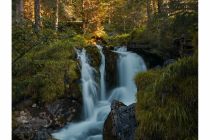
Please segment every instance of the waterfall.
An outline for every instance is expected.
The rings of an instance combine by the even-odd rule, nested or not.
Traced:
[[[102,50],[102,46],[97,46],[99,50],[101,57],[101,64],[99,69],[100,73],[100,98],[97,97],[97,84],[94,79],[94,73],[95,69],[89,65],[89,61],[84,48],[82,51],[77,51],[78,59],[80,60],[81,70],[82,89],[83,99],[83,107],[85,119],[78,122],[72,122],[64,128],[57,132],[52,134],[54,138],[61,140],[102,140],[102,136],[103,124],[107,116],[110,111],[110,105],[113,99],[119,100],[125,104],[128,105],[137,101],[135,96],[137,89],[133,79],[137,72],[145,71],[146,67],[142,58],[138,55],[134,53],[128,52],[125,47],[121,47],[115,51],[118,55],[117,65],[118,73],[118,86],[109,93],[110,97],[106,98],[106,93],[105,78],[105,57]]]
[[[88,118],[93,114],[94,110],[94,100],[97,99],[97,84],[94,79],[94,71],[95,71],[93,67],[91,67],[88,63],[88,58],[87,58],[85,49],[81,50],[83,51],[77,50],[77,54],[79,61],[80,59],[81,71],[81,75],[82,87],[83,101],[83,105],[84,117],[87,118]]]
[[[106,95],[106,91],[105,76],[105,57],[103,53],[103,47],[99,45],[96,45],[99,50],[101,57],[101,64],[99,69],[100,71],[100,99],[103,100],[105,99]]]
[[[118,55],[117,65],[118,71],[118,87],[113,90],[109,99],[110,102],[114,99],[118,100],[122,102],[127,105],[131,104],[135,102],[136,102],[136,96],[137,88],[134,82],[134,76],[139,72],[147,71],[146,70],[146,66],[142,57],[134,53],[128,52],[126,47],[120,47],[115,51]]]
[[[73,122],[66,126],[68,127],[62,129],[58,132],[52,134],[54,138],[61,140],[102,140],[102,135],[103,125],[104,121],[110,110],[110,103],[106,100],[105,99],[105,83],[104,79],[105,69],[105,57],[100,46],[98,46],[102,59],[101,57],[100,76],[100,92],[98,93],[97,87],[98,87],[97,83],[95,82],[94,77],[95,70],[94,68],[90,66],[89,62],[85,49],[81,50],[83,51],[77,50],[77,55],[80,62],[81,68],[80,72],[81,72],[82,89],[83,101],[84,120],[82,120],[79,122]],[[97,96],[98,94],[103,94],[100,98],[100,100]]]

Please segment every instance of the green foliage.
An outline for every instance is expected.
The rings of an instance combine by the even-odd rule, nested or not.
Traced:
[[[110,36],[105,39],[107,40],[109,45],[112,46],[118,46],[127,45],[130,35],[131,34],[125,34],[127,33],[123,34],[119,34],[114,36]]]
[[[52,28],[54,26],[46,25],[49,20],[43,22],[43,27],[39,33],[35,33],[33,27],[31,23],[26,21],[21,25],[13,23],[12,41],[13,67],[12,75],[13,77],[13,83],[12,91],[13,103],[17,103],[25,99],[30,98],[34,99],[35,101],[48,102],[52,101],[60,97],[65,96],[64,93],[70,94],[66,96],[81,97],[79,84],[74,84],[78,80],[80,76],[78,70],[77,63],[75,60],[75,52],[74,47],[83,47],[87,45],[84,37],[80,35],[72,28],[65,28],[65,30],[57,32]],[[67,76],[71,79],[67,85],[68,91],[64,88],[64,74],[67,70]]]
[[[136,75],[135,80],[136,84],[138,88],[138,89],[143,90],[145,90],[146,87],[154,83],[157,78],[161,73],[162,71],[159,69],[155,69],[157,70],[151,70],[147,72],[139,73]]]
[[[183,36],[187,39],[192,40],[194,48],[195,47],[197,47],[197,37],[198,23],[197,25],[198,20],[197,13],[183,12],[176,14],[172,16],[160,15],[158,14],[153,16],[151,20],[147,25],[140,28],[137,28],[132,31],[130,37],[129,42],[134,42],[137,44],[142,44],[146,46],[147,46],[147,51],[162,57],[164,59],[170,59],[172,58],[177,59],[178,54],[175,54],[176,50],[173,49],[173,45],[172,45],[174,40]]]
[[[169,84],[170,85],[175,85],[177,81],[181,81],[186,78],[190,77],[191,75],[196,76],[198,74],[198,68],[197,61],[197,57],[194,56],[189,58],[187,57],[183,58],[174,64],[169,66],[162,75],[162,77],[157,81],[156,82],[156,90],[155,88],[156,93],[165,92],[169,93],[169,94],[174,92],[174,89],[171,89],[170,86],[165,85],[165,83]],[[177,87],[172,87],[175,88]],[[196,78],[198,77],[194,77]]]
[[[49,102],[54,100],[57,98],[64,96],[64,74],[66,70],[68,75],[70,79],[69,84],[72,85],[75,80],[79,79],[80,76],[78,72],[77,62],[74,60],[75,54],[74,47],[82,44],[78,40],[78,37],[74,37],[76,38],[61,40],[55,40],[48,45],[40,45],[34,48],[29,52],[13,64],[13,102],[17,102],[27,97],[31,97],[35,100],[45,102]],[[72,88],[78,88],[80,87],[76,86]],[[68,93],[71,94],[76,94],[74,93]],[[76,91],[74,90],[72,89],[72,91]]]
[[[131,34],[131,38],[130,38],[131,40],[136,42],[145,44],[150,43],[158,45],[158,34],[157,30],[155,31],[151,29],[149,29],[145,27],[143,28],[141,28],[133,30],[133,32]]]
[[[198,67],[197,54],[191,57],[187,57],[179,60],[175,63],[170,65],[162,70],[151,70],[147,72],[143,73],[137,75],[135,80],[138,87],[137,101],[136,110],[136,117],[139,124],[136,131],[136,139],[143,140],[141,139],[148,140],[187,139],[197,139],[198,135],[198,71]]]
[[[109,9],[107,13],[107,19],[105,23],[104,22],[105,31],[112,34],[120,34],[127,33],[131,32],[134,28],[137,28],[143,25],[145,20],[146,9],[145,5],[145,1],[129,0],[112,0],[106,3],[110,4],[109,5]]]
[[[88,44],[86,44],[86,41],[84,37],[85,36],[80,35],[76,35],[72,38],[74,42],[75,45],[76,43],[76,46],[84,47]]]
[[[17,26],[13,25],[12,38],[12,50],[13,54],[12,52],[13,59],[17,58],[19,55],[23,53],[31,47],[38,39],[39,38],[35,35],[34,34],[32,28],[28,28],[21,26]]]

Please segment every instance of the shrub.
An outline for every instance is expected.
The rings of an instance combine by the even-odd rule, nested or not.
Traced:
[[[121,46],[125,45],[123,46],[127,45],[130,35],[131,34],[124,33],[126,34],[120,34],[112,36],[106,38],[107,41],[108,39],[108,44],[111,46]]]

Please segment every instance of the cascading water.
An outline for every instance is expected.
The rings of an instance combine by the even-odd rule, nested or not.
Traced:
[[[90,66],[86,53],[85,49],[81,50],[83,51],[77,50],[78,59],[80,60],[81,70],[82,91],[83,97],[83,101],[84,119],[79,122],[72,123],[67,126],[67,127],[60,130],[59,132],[52,134],[54,138],[61,140],[102,140],[102,130],[104,121],[110,110],[110,103],[107,101],[99,100],[97,96],[98,92],[97,88],[98,86],[94,79],[94,73],[95,69],[94,68]],[[102,71],[101,73],[102,77],[104,75],[103,68],[104,66],[100,66]],[[102,64],[100,65],[105,65],[105,59],[104,61],[102,57]],[[105,97],[105,92],[104,94],[104,99]],[[102,85],[104,88],[106,87]]]
[[[117,65],[118,69],[118,87],[113,90],[109,99],[110,102],[114,99],[118,100],[122,102],[127,105],[131,104],[137,101],[135,95],[136,97],[137,88],[134,82],[134,77],[136,73],[146,71],[146,66],[142,58],[138,55],[134,53],[128,52],[126,47],[120,47],[115,51],[118,55]]]
[[[99,45],[96,45],[99,50],[101,57],[101,64],[99,69],[100,71],[100,99],[103,100],[105,99],[106,95],[105,96],[106,91],[105,76],[105,57],[103,53],[103,47]]]
[[[119,78],[118,80],[119,86],[112,90],[110,96],[106,99],[106,89],[104,77],[105,77],[105,57],[102,50],[102,46],[97,46],[101,55],[101,65],[99,69],[100,71],[100,98],[97,97],[97,84],[94,79],[94,68],[89,65],[85,50],[77,51],[77,54],[80,61],[81,69],[82,91],[83,97],[83,101],[84,119],[79,122],[73,122],[68,125],[64,128],[59,131],[59,132],[52,134],[54,138],[61,140],[102,140],[102,134],[103,124],[107,116],[110,111],[110,104],[113,99],[119,100],[125,104],[128,105],[136,101],[135,95],[137,90],[133,78],[137,72],[145,71],[146,67],[142,58],[135,53],[127,52],[126,48],[122,47],[115,51],[118,55],[117,65]]]
[[[94,73],[95,69],[91,67],[88,63],[88,58],[87,58],[85,49],[81,50],[83,51],[77,51],[78,58],[80,59],[81,71],[82,90],[83,98],[83,106],[84,114],[85,118],[88,118],[93,114],[94,110],[94,100],[98,99],[97,98],[97,84],[94,79]]]

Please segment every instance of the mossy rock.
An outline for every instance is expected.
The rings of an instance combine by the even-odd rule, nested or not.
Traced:
[[[76,46],[73,39],[68,39],[64,40],[55,40],[48,45],[44,46],[39,46],[35,48],[28,53],[22,58],[13,65],[13,102],[19,102],[26,98],[31,98],[35,101],[42,102],[51,102],[61,97],[65,96],[69,96],[73,95],[73,94],[79,98],[81,91],[79,86],[72,86],[76,84],[75,82],[80,79],[80,72],[78,72],[78,65],[75,59],[75,53],[74,46]],[[70,92],[65,93],[64,83],[64,79],[65,71],[67,72],[66,74],[70,80],[67,82],[68,86],[71,85],[71,89],[74,93]]]
[[[98,70],[98,69],[100,66],[101,58],[98,48],[95,46],[86,46],[85,48],[87,52],[87,55],[90,57],[88,57],[90,60],[90,65],[94,67],[94,68]]]

